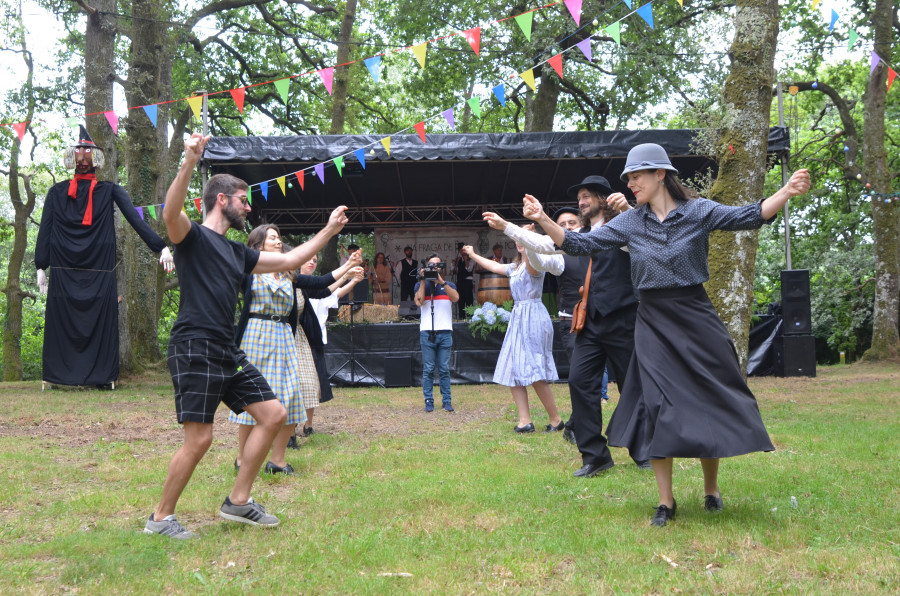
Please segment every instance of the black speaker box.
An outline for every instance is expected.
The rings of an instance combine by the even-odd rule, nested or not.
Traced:
[[[400,357],[384,357],[384,381],[385,387],[408,387],[412,385],[412,366],[411,357],[407,356]]]
[[[365,279],[358,282],[354,287],[351,292],[341,297],[338,303],[347,304],[352,300],[354,303],[363,304],[368,302],[368,280]]]
[[[809,274],[809,270],[782,270],[781,275],[782,297],[783,335],[811,335],[811,310]]]
[[[775,356],[775,376],[786,377],[804,376],[811,377],[816,377],[815,337],[811,335],[787,335],[776,338],[774,342]]]
[[[414,301],[401,301],[398,307],[398,315],[402,318],[418,318],[420,313],[420,308],[416,305]]]

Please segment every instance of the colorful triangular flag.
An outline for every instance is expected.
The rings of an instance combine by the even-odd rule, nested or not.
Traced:
[[[467,100],[467,102],[471,110],[475,117],[481,118],[481,103],[480,98],[476,97],[472,97]]]
[[[200,198],[195,198],[194,201],[195,206],[198,212],[198,213],[202,213],[202,199]],[[152,210],[153,208],[151,205],[150,207],[151,211],[151,215],[154,215],[154,219],[155,217]]]
[[[248,187],[247,192],[247,194],[248,204],[252,206],[253,201],[252,196],[252,187]]]
[[[872,51],[871,55],[870,76],[878,64],[880,60],[880,58],[875,51]]]
[[[560,78],[563,78],[562,54],[560,53],[547,60],[550,65],[556,72]]]
[[[477,27],[464,31],[465,38],[472,48],[476,55],[479,55],[480,49],[481,27]]]
[[[158,107],[156,103],[152,105],[147,105],[142,107],[144,111],[155,128],[157,126],[157,121]]]
[[[832,8],[831,16],[831,20],[829,30],[830,34],[833,30],[835,25],[839,18],[839,14],[833,9]]]
[[[157,220],[157,216],[155,206],[153,205],[148,205],[148,210],[151,216],[154,220]]]
[[[277,80],[273,82],[273,83],[282,99],[282,100],[286,105],[288,98],[288,91],[290,83],[290,79],[288,78]]]
[[[379,56],[375,56],[365,59],[364,62],[374,81],[377,85],[379,83],[380,65],[383,57]]]
[[[854,30],[850,28],[848,36],[848,51],[851,50],[858,38],[858,33]]]
[[[577,27],[580,25],[580,19],[582,7],[582,0],[564,0],[566,7],[575,21]]]
[[[279,187],[282,193],[282,194],[286,196],[286,192],[285,177],[281,176],[276,179],[276,180]]]
[[[654,27],[652,8],[652,2],[644,5],[634,11],[645,20],[652,30]]]
[[[300,170],[302,171],[295,172],[295,176],[297,177],[298,183],[301,189],[301,190],[305,190],[305,170]]]
[[[445,118],[449,125],[451,130],[455,130],[454,111],[452,107],[443,111],[442,114]]]
[[[501,83],[492,88],[493,93],[501,105],[501,106],[505,107],[505,86]]]
[[[338,156],[332,159],[336,167],[340,177],[342,177],[342,170],[344,166],[344,160],[343,156]]]
[[[427,41],[412,47],[413,52],[419,63],[421,68],[425,68],[427,48]]]
[[[618,46],[621,46],[620,33],[621,35],[621,23],[618,21],[610,25],[605,28],[606,33],[616,42]]]
[[[533,19],[533,12],[529,12],[527,13],[521,14],[514,17],[516,22],[519,26],[522,31],[525,35],[529,42],[531,38]]]
[[[193,96],[187,99],[189,105],[194,115],[198,120],[202,119],[202,106],[203,96]]]
[[[887,91],[889,91],[894,80],[896,78],[897,74],[893,69],[889,67],[888,70],[888,78]]]
[[[536,90],[533,69],[529,69],[525,72],[518,74],[527,84],[534,92]]]
[[[245,96],[246,91],[244,87],[234,89],[230,90],[231,97],[239,110],[239,113],[243,113],[244,106]]]
[[[630,10],[632,7],[632,0],[623,0],[623,1]]]
[[[361,165],[364,170],[366,168],[365,155],[365,148],[360,148],[356,150],[355,149],[354,154]]]
[[[27,122],[20,122],[15,124],[14,122],[13,127],[17,135],[20,142],[23,140],[24,136],[27,126]]]
[[[381,143],[385,149],[389,157],[390,155],[391,137],[389,136],[382,139],[381,138]]]
[[[576,45],[582,52],[588,60],[588,61],[592,61],[592,51],[591,40],[592,39],[588,38],[576,44]]]
[[[117,114],[113,111],[105,111],[104,114],[106,118],[112,129],[113,133],[117,135],[118,123],[118,118]]]
[[[332,93],[334,71],[334,67],[330,67],[328,68],[319,70],[318,73],[329,95],[333,94]]]
[[[424,120],[415,124],[414,127],[419,136],[423,143],[427,142],[426,141],[425,130],[425,125]]]
[[[325,184],[324,175],[324,163],[319,163],[314,165],[314,170],[320,181],[323,185]]]
[[[268,196],[268,181],[264,181],[259,184],[261,192],[263,196],[265,201],[269,200],[268,199],[267,194]]]
[[[141,206],[136,206],[135,208],[141,219],[142,220],[144,220],[144,215],[143,210]]]
[[[812,0],[812,8],[813,12],[817,7],[820,1],[821,0]]]

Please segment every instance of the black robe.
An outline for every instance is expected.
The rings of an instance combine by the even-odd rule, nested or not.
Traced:
[[[98,181],[93,194],[93,222],[89,227],[82,224],[88,201],[89,181],[78,181],[76,199],[67,197],[70,180],[53,185],[46,197],[35,250],[36,269],[52,268],[45,315],[42,380],[52,383],[66,385],[105,385],[115,381],[119,374],[119,352],[115,225],[113,203],[117,205],[126,219],[152,251],[159,252],[167,245],[138,214],[124,188],[110,182]]]

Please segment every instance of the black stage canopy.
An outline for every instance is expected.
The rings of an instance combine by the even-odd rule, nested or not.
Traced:
[[[343,135],[259,137],[212,137],[202,159],[211,174],[230,173],[254,185],[268,180],[268,200],[264,200],[258,186],[253,186],[252,224],[276,223],[284,233],[307,233],[321,229],[333,207],[343,204],[350,208],[347,231],[369,231],[376,227],[457,225],[468,223],[482,225],[481,212],[488,208],[510,218],[521,219],[521,197],[527,193],[535,195],[551,210],[572,203],[565,196],[566,189],[589,175],[603,174],[617,190],[627,191],[619,179],[628,151],[637,144],[651,142],[663,145],[684,180],[716,169],[714,159],[694,153],[696,130],[649,130],[635,131],[447,134],[427,134],[424,145],[418,135],[392,135],[389,156],[381,142],[385,135]],[[786,127],[770,128],[768,153],[776,156],[789,151],[789,133]],[[324,186],[311,168],[326,161]],[[283,175],[291,185],[284,196],[275,180]],[[343,177],[330,160],[344,154]],[[352,153],[363,147],[365,151],[365,169]],[[293,173],[306,168],[303,191]]]

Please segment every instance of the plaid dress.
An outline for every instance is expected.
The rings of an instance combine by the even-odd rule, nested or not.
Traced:
[[[295,338],[299,361],[299,371],[298,380],[301,386],[303,404],[305,408],[316,408],[319,404],[321,391],[315,363],[310,345],[301,325],[297,324]],[[296,289],[297,313],[299,317],[307,305],[301,289]]]
[[[303,402],[299,377],[300,365],[291,327],[288,323],[254,318],[249,318],[239,346],[246,354],[251,363],[258,368],[279,400],[287,410],[287,425],[304,423],[307,418]],[[282,316],[286,322],[293,305],[293,284],[289,276],[278,280],[273,274],[252,275],[250,313]],[[239,424],[254,425],[256,421],[247,412],[238,415],[231,413],[228,420]]]

